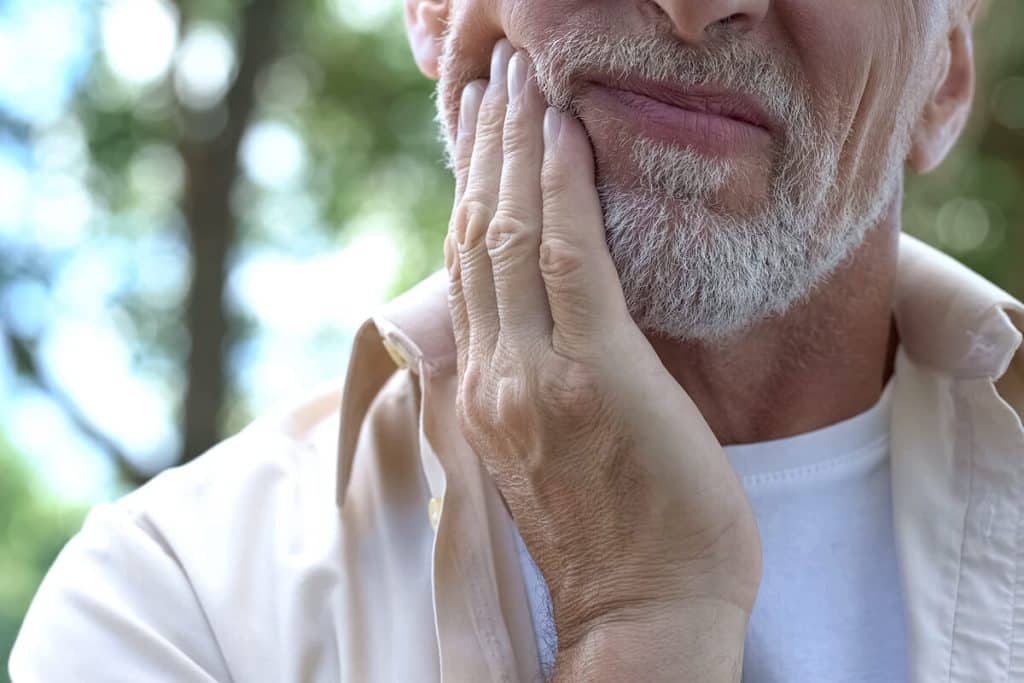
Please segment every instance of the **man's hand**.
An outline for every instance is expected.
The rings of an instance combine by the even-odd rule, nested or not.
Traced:
[[[527,58],[502,40],[495,49],[489,82],[472,82],[463,93],[456,149],[456,200],[444,253],[451,281],[449,301],[458,352],[459,389],[457,407],[462,432],[492,475],[550,589],[559,641],[559,669],[591,676],[601,660],[621,673],[722,680],[737,676],[746,626],[760,580],[761,550],[755,519],[741,486],[722,449],[693,403],[665,368],[627,311],[618,277],[606,245],[602,213],[594,182],[593,153],[579,121],[545,106]]]

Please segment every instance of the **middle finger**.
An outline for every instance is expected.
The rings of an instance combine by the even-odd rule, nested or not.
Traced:
[[[502,342],[525,350],[550,338],[552,326],[546,291],[539,264],[542,217],[541,170],[544,154],[542,135],[545,101],[536,84],[533,69],[526,54],[520,51],[510,60],[508,85],[509,102],[504,131],[504,158],[498,204],[489,235]]]

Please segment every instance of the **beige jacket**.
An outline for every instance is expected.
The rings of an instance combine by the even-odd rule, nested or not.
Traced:
[[[265,417],[192,463],[171,470],[116,503],[99,505],[60,554],[32,603],[9,664],[14,681],[531,681],[540,678],[538,655],[509,516],[475,455],[459,435],[453,415],[454,347],[448,320],[444,274],[439,272],[362,325],[355,342],[342,394],[333,387],[280,414]],[[909,627],[911,668],[915,682],[1024,680],[1024,354],[1021,350],[1024,306],[955,262],[909,237],[902,238],[896,314],[902,341],[893,378],[892,485],[896,537]]]

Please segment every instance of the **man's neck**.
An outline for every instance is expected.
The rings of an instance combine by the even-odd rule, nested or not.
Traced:
[[[855,253],[819,288],[784,315],[765,320],[733,339],[720,343],[670,342],[655,337],[649,338],[666,368],[689,394],[723,445],[750,443],[787,437],[821,428],[866,411],[877,401],[891,373],[898,339],[892,316],[892,300],[897,268],[901,193],[897,194],[884,218],[872,229]]]

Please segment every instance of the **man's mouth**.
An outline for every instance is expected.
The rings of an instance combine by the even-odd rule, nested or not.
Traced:
[[[641,135],[684,146],[715,156],[734,156],[761,150],[768,144],[778,127],[759,102],[746,94],[712,86],[688,88],[657,82],[634,79],[593,78],[588,80],[584,97],[588,106],[596,109],[604,124],[622,125]]]

